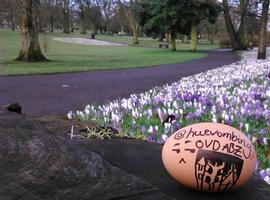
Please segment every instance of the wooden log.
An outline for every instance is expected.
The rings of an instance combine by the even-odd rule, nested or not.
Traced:
[[[106,140],[102,141],[96,140],[73,140],[73,142],[88,151],[93,151],[99,154],[113,165],[118,167],[129,173],[134,175],[151,184],[161,192],[166,194],[175,199],[195,200],[268,200],[270,195],[270,186],[263,181],[259,179],[258,175],[254,174],[252,178],[244,185],[240,188],[234,191],[223,193],[204,193],[195,191],[184,186],[178,183],[172,178],[170,176],[165,169],[162,163],[161,157],[161,153],[163,145],[159,144],[151,143],[144,141],[132,139],[113,139],[111,140]],[[53,126],[49,126],[53,123],[49,123],[45,126],[51,129],[56,133],[61,134],[66,123],[62,122],[58,123],[57,127]],[[58,127],[60,131],[56,131]]]
[[[79,141],[78,144],[88,150],[104,155],[102,156],[112,164],[117,166],[127,172],[139,177],[140,178],[158,188],[160,192],[164,193],[176,199],[183,200],[181,199],[190,200],[243,200],[268,200],[270,195],[270,186],[258,178],[258,175],[254,175],[247,183],[237,190],[224,193],[204,193],[192,190],[174,181],[166,171],[163,166],[161,156],[162,145],[130,139],[131,140],[113,139],[114,140],[96,141]]]
[[[5,112],[0,114],[0,199],[87,199],[102,200],[107,199],[150,200],[195,199],[204,200],[208,199],[229,200],[244,200],[248,199],[257,200],[264,200],[269,199],[270,193],[270,187],[254,175],[250,181],[238,190],[225,193],[213,194],[197,192],[179,184],[170,177],[164,168],[161,159],[161,155],[162,145],[133,139],[117,139],[98,141],[100,140],[70,140],[66,133],[70,126],[71,122],[60,120],[56,123],[50,119],[50,121],[33,119],[15,113]]]
[[[113,166],[99,155],[93,152],[80,147],[81,146],[72,144],[70,140],[61,135],[57,135],[45,129],[40,122],[15,113],[0,113],[0,200],[13,199],[23,199],[27,200],[32,199],[38,200],[45,199],[63,199],[67,200],[86,199],[96,200],[115,199],[142,199],[153,200],[157,199],[168,200],[173,199],[160,192],[150,184],[133,175],[129,174],[117,167]]]

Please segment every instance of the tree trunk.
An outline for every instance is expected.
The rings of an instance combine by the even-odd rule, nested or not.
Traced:
[[[54,32],[54,17],[51,16],[50,19],[50,32]]]
[[[215,34],[214,25],[211,25],[206,23],[205,25],[204,23],[204,27],[206,31],[208,41],[212,44],[214,44],[214,38]]]
[[[12,31],[16,30],[15,29],[15,24],[13,14],[12,15],[11,19]]]
[[[264,59],[266,58],[266,54],[267,38],[267,26],[268,20],[269,4],[269,0],[264,0],[263,2],[262,15],[260,29],[259,45],[258,48],[258,54],[257,58],[260,59]]]
[[[109,35],[110,33],[109,28],[110,30],[109,26],[109,23],[107,23],[106,26],[106,34]]]
[[[41,19],[39,15],[38,17],[38,26],[39,26],[38,30],[39,34],[40,32],[44,32],[42,25]]]
[[[197,26],[194,22],[191,27],[191,51],[195,52],[197,49]]]
[[[11,0],[8,0],[8,4],[10,15],[10,19],[12,31],[16,30],[15,29],[15,27],[14,18],[13,11],[11,3]]]
[[[214,37],[211,33],[209,37],[209,39],[210,43],[213,44],[214,44]]]
[[[176,47],[175,34],[171,33],[169,33],[169,37],[170,47],[171,51],[176,51]]]
[[[47,60],[43,54],[42,54],[39,43],[38,31],[39,25],[38,27],[39,6],[39,0],[21,0],[22,15],[21,16],[21,51],[20,49],[19,55],[16,60],[31,62],[38,61],[42,61]]]
[[[69,26],[69,15],[65,13],[64,15],[63,24],[63,33],[65,33],[69,34],[70,33]]]
[[[92,36],[93,34],[96,35],[97,33],[97,29],[95,25],[93,25],[92,30]]]
[[[237,35],[239,40],[239,43],[241,50],[246,50],[247,48],[245,36],[246,19],[247,11],[249,3],[249,0],[240,0],[240,7],[241,13],[240,24]]]
[[[69,1],[65,0],[64,0],[63,11],[63,33],[65,33],[69,34],[70,32],[69,27],[70,29],[69,24]]]
[[[231,41],[233,50],[239,50],[241,49],[237,35],[233,25],[231,17],[229,11],[228,1],[227,0],[223,0],[223,4],[224,16],[226,28]]]
[[[81,24],[81,34],[86,34],[87,32],[85,22],[82,21]]]
[[[86,32],[86,26],[85,15],[84,11],[81,11],[81,34],[86,34],[87,30]]]
[[[170,34],[169,33],[165,33],[165,37],[166,41],[170,43]]]
[[[140,28],[138,23],[134,22],[133,23],[133,27],[132,25],[133,33],[133,44],[139,44],[139,38],[138,40],[139,36],[139,28]]]

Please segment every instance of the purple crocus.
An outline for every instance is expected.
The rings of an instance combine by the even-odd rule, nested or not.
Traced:
[[[259,173],[260,179],[264,180],[264,179],[267,175],[267,174],[265,170],[261,170]]]
[[[155,138],[154,134],[150,134],[148,138],[148,141],[151,142],[155,142]]]
[[[255,93],[254,96],[255,101],[256,100],[260,100],[261,96],[261,94],[259,93]]]
[[[268,132],[267,128],[264,128],[260,130],[260,133],[263,135],[267,134]]]
[[[146,128],[143,124],[141,127],[141,132],[144,133],[146,132]]]
[[[223,103],[226,104],[227,102],[227,98],[225,93],[223,96],[222,94]]]

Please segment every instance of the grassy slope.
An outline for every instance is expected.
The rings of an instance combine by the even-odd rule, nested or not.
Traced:
[[[19,32],[12,32],[8,30],[0,30],[0,41],[2,48],[2,52],[0,52],[0,64],[4,64],[5,67],[0,68],[0,75],[31,74],[56,73],[69,72],[114,69],[141,67],[146,67],[163,64],[173,63],[177,63],[199,58],[205,57],[206,53],[193,53],[186,51],[171,52],[167,50],[154,48],[130,47],[100,46],[91,46],[70,44],[59,42],[52,40],[53,37],[61,37],[65,36],[72,37],[77,37],[81,35],[76,34],[64,35],[60,33],[48,34],[47,39],[49,45],[48,52],[48,56],[51,61],[49,62],[30,63],[18,62],[13,60],[18,54],[20,46],[20,41]],[[43,40],[43,34],[39,39]]]

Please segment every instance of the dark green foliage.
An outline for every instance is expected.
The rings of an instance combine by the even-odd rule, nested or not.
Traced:
[[[144,27],[144,31],[147,33],[163,34],[167,32],[175,33],[190,34],[191,24],[199,24],[203,20],[207,20],[212,23],[215,22],[222,8],[215,1],[183,0],[143,0],[135,6],[135,11],[136,15],[140,24]]]

